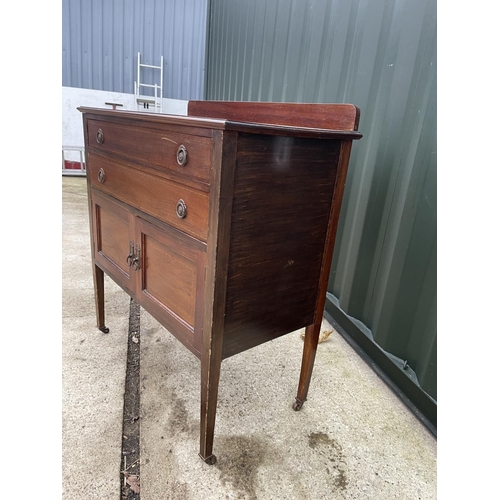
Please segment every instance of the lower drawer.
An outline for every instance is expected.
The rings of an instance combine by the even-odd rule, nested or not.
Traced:
[[[93,154],[88,153],[88,174],[92,185],[102,191],[154,217],[171,225],[180,230],[205,242],[207,241],[208,227],[209,197],[207,193],[173,182],[140,169],[129,167]]]

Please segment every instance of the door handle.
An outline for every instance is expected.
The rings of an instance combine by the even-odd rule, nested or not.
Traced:
[[[132,268],[137,271],[139,268],[140,270],[140,247],[138,243],[136,245],[136,256],[133,258],[132,263]]]
[[[132,262],[134,257],[134,242],[131,240],[130,239],[129,246],[129,253],[126,258],[126,261],[129,267],[132,266]]]

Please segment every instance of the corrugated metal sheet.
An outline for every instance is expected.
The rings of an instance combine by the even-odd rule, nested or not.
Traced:
[[[160,56],[164,56],[164,80],[163,97],[177,99],[202,99],[205,79],[206,26],[207,20],[207,0],[89,0],[62,0],[62,64],[63,86],[129,93],[134,93],[134,83],[137,79],[137,52],[141,53],[142,63],[160,65]],[[146,83],[152,82],[153,75],[145,73],[140,78]]]
[[[336,0],[211,0],[208,56],[207,99],[309,102],[348,102],[360,106],[362,141],[354,143],[329,285],[328,303],[331,310],[344,316],[388,355],[401,368],[407,360],[405,372],[430,398],[436,399],[436,163],[436,0],[354,0],[347,2]]]

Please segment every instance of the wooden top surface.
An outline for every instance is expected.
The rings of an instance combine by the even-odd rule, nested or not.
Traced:
[[[253,133],[263,133],[275,135],[292,135],[302,137],[331,138],[350,140],[359,139],[363,136],[357,131],[359,120],[359,110],[356,106],[349,104],[321,104],[285,103],[241,102],[227,101],[188,101],[188,116],[124,110],[112,110],[105,108],[77,107],[82,113],[99,117],[106,117],[161,124],[169,124],[226,130],[234,130]]]

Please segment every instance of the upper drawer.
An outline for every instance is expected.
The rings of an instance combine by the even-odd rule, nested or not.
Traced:
[[[205,242],[207,241],[208,229],[209,195],[202,191],[171,181],[137,168],[132,168],[118,162],[88,153],[88,176],[92,185],[122,201],[180,230]]]
[[[120,155],[147,165],[151,165],[172,171],[187,177],[208,183],[212,154],[212,142],[210,138],[166,131],[161,131],[137,125],[132,126],[124,124],[88,119],[88,133],[89,147],[101,151]]]

